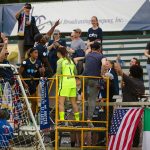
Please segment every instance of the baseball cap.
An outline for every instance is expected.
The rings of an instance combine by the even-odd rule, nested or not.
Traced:
[[[80,28],[77,28],[72,31],[74,31],[80,33],[82,32]]]
[[[25,6],[25,8],[30,9],[31,9],[31,4],[30,3],[26,3]]]
[[[34,37],[35,42],[38,42],[42,39],[43,35],[41,33],[37,33]]]
[[[55,30],[54,30],[53,34],[57,34],[61,32],[57,29]]]

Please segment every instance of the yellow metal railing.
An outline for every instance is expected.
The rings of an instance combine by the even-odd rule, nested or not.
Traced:
[[[81,144],[80,149],[83,150],[85,148],[95,148],[93,149],[105,148],[107,150],[108,148],[108,131],[109,113],[109,78],[105,78],[107,85],[106,96],[107,94],[106,101],[106,121],[86,121],[85,118],[85,113],[84,115],[85,109],[85,79],[100,79],[100,77],[84,76],[75,76],[81,78],[82,78],[82,88],[83,92],[82,103],[82,119],[79,121],[77,122],[86,123],[93,123],[95,122],[100,123],[104,123],[106,124],[106,128],[100,127],[91,128],[89,127],[79,127],[77,128],[69,126],[63,126],[65,127],[58,126],[58,124],[60,121],[58,117],[59,116],[58,103],[58,85],[59,87],[58,78],[65,75],[57,75],[56,78],[56,103],[55,120],[55,126],[56,124],[55,133],[55,150],[56,150],[60,149],[58,147],[59,136],[58,135],[59,131],[80,131],[81,133]],[[84,131],[105,131],[106,133],[106,146],[84,146]],[[78,121],[72,120],[66,120],[63,122],[76,122]],[[69,75],[68,77],[70,77]],[[71,77],[73,77],[72,75]]]
[[[59,77],[65,76],[63,75],[56,75],[55,78],[48,78],[48,80],[51,80],[51,84],[49,86],[49,94],[51,91],[52,87],[55,82],[56,84],[56,95],[54,96],[50,96],[48,97],[54,100],[55,100],[55,150],[59,150],[58,144],[59,138],[59,132],[62,131],[66,131],[70,132],[73,131],[77,131],[81,132],[81,144],[80,149],[82,150],[86,148],[87,149],[100,149],[100,148],[108,150],[108,132],[109,114],[109,78],[104,78],[106,82],[106,87],[107,85],[106,92],[105,104],[106,112],[106,120],[102,121],[90,121],[85,120],[85,80],[92,79],[101,79],[102,77],[84,76],[66,76],[69,77],[79,77],[82,81],[82,90],[83,94],[82,99],[82,116],[78,122],[82,123],[102,123],[106,125],[106,127],[97,127],[91,128],[87,126],[88,127],[78,127],[78,128],[70,126],[64,126],[64,127],[57,125],[60,123],[59,116],[58,101],[59,81]],[[86,131],[99,131],[97,132],[105,131],[106,133],[106,146],[84,146],[84,132]],[[69,122],[73,123],[78,121],[72,120],[64,120],[64,122]],[[38,97],[28,97],[31,99],[37,98],[41,98],[40,96]],[[21,80],[31,80],[31,78],[25,78]],[[33,78],[33,80],[39,80],[39,78]],[[22,98],[24,98],[23,96]]]

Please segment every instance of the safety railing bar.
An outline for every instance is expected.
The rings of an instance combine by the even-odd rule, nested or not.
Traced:
[[[109,102],[109,106],[149,106],[150,104],[150,102]],[[99,106],[107,106],[105,102],[99,102]]]
[[[83,148],[108,148],[108,146],[83,146]]]
[[[82,121],[70,120],[63,120],[63,122],[75,122],[88,123],[107,123],[107,121],[86,121],[84,120],[85,121],[80,120]],[[62,122],[62,120],[57,120],[58,122]]]
[[[32,99],[36,98],[40,99],[42,97],[33,97],[27,96],[27,98]],[[53,99],[57,97],[52,96],[47,98],[52,98]],[[20,97],[22,99],[26,97]]]
[[[86,127],[88,128],[78,127],[69,127],[71,126],[67,127],[63,127],[57,126],[57,129],[60,130],[78,130],[91,131],[106,131],[107,129],[108,128],[96,127],[92,128],[88,127],[90,128]]]
[[[82,78],[86,78],[99,79],[106,79],[107,81],[108,77],[102,77],[92,76],[88,76],[74,75],[59,75],[59,74],[56,76],[60,77],[64,76],[62,77],[75,77]]]
[[[21,78],[21,80],[40,80],[40,78]],[[56,80],[56,78],[46,78],[49,80]]]

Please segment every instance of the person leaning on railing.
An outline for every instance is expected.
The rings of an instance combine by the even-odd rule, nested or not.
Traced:
[[[57,55],[59,59],[57,62],[57,69],[56,74],[59,75],[63,75],[59,77],[59,111],[60,120],[63,121],[65,120],[65,116],[64,103],[66,99],[66,98],[70,98],[71,103],[73,108],[74,116],[76,121],[79,121],[79,113],[77,104],[76,99],[77,95],[76,82],[75,77],[70,77],[77,74],[77,71],[75,65],[72,60],[68,57],[68,53],[65,47],[59,47],[57,51]]]
[[[38,96],[36,94],[36,88],[38,84],[38,81],[33,79],[35,78],[39,78],[40,76],[44,76],[45,70],[45,69],[42,64],[42,63],[38,58],[38,50],[36,48],[33,48],[29,49],[29,58],[25,59],[22,63],[19,71],[20,75],[24,78],[29,78],[26,80],[22,80],[23,84],[26,90],[27,88],[28,92],[29,90],[30,96],[34,97]],[[37,99],[35,98],[33,99],[32,97],[31,102],[31,106],[34,116],[36,112],[36,110],[38,103]]]
[[[141,78],[143,74],[143,71],[141,67],[137,65],[135,65],[131,66],[129,72],[130,72],[129,76],[125,74],[122,70],[120,65],[118,63],[115,67],[116,70],[119,76],[120,75],[122,77],[124,84],[122,88],[123,94],[122,92],[123,98],[123,102],[137,102],[139,101],[139,97],[143,95],[145,93],[145,89],[143,81],[142,82]]]
[[[142,70],[141,66],[137,65],[132,65],[130,68],[129,72],[130,72],[129,76],[124,73],[121,68],[119,64],[118,63],[115,67],[116,70],[118,74],[119,75],[121,76],[124,84],[123,84],[122,88],[123,102],[138,102],[140,97],[145,93],[145,90],[144,83],[141,79],[143,74],[143,70]],[[140,135],[141,129],[140,124],[139,124],[136,130],[133,142],[133,147],[138,147],[138,146],[140,142]]]
[[[106,59],[101,52],[101,46],[98,42],[94,42],[91,46],[91,53],[90,53],[85,56],[85,68],[83,74],[85,76],[93,76],[89,78],[86,78],[85,83],[85,95],[88,102],[88,120],[92,120],[93,116],[93,114],[96,104],[97,98],[98,100],[98,95],[99,89],[97,88],[98,84],[98,79],[93,78],[96,77],[100,77],[101,73],[101,67],[106,63]]]

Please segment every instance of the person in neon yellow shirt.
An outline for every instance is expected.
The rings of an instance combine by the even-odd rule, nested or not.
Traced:
[[[57,70],[56,74],[60,75],[64,75],[65,76],[60,76],[59,79],[59,112],[60,119],[61,121],[65,120],[64,103],[66,98],[70,98],[74,113],[75,119],[77,121],[79,121],[79,114],[78,107],[76,101],[77,91],[76,86],[76,82],[75,77],[70,77],[77,74],[77,71],[75,65],[72,60],[68,57],[68,53],[65,47],[59,47],[57,51],[57,55],[59,59],[57,62]]]

